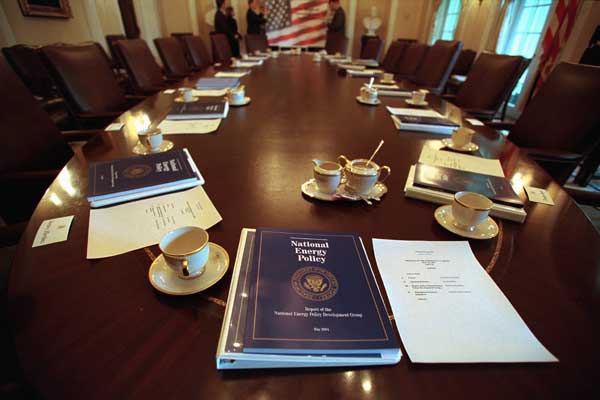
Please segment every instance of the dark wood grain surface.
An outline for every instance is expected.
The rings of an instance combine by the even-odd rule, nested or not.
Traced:
[[[129,399],[199,399],[303,399],[576,398],[598,398],[597,382],[600,377],[600,241],[597,233],[573,201],[534,163],[520,155],[516,147],[492,130],[479,128],[475,140],[481,147],[480,156],[500,158],[506,175],[524,199],[522,184],[546,188],[555,200],[556,206],[527,204],[528,220],[523,224],[501,221],[502,234],[491,241],[470,241],[475,254],[541,342],[561,360],[556,364],[466,365],[413,365],[405,355],[397,366],[364,368],[216,371],[215,353],[223,316],[231,274],[202,294],[176,298],[154,291],[147,278],[151,254],[159,255],[157,246],[106,259],[86,260],[89,211],[87,200],[87,162],[129,156],[136,141],[135,132],[107,132],[93,139],[70,161],[42,199],[18,247],[9,285],[9,304],[18,354],[28,380],[44,398]],[[416,162],[423,144],[440,136],[396,131],[384,106],[368,107],[354,101],[364,79],[341,77],[328,63],[313,64],[308,55],[269,60],[243,79],[252,102],[248,107],[232,109],[215,134],[168,136],[179,147],[187,146],[206,180],[205,189],[224,219],[210,230],[211,240],[223,246],[234,260],[241,228],[261,226],[356,232],[362,236],[374,266],[371,239],[462,240],[439,226],[432,216],[437,205],[404,197],[403,189],[410,165]],[[363,203],[327,203],[304,198],[299,186],[312,176],[311,158],[334,159],[342,153],[351,158],[367,158],[382,137],[386,142],[377,157],[378,164],[391,166],[388,195],[371,207]],[[68,241],[37,248],[30,248],[36,231],[43,219],[75,215]],[[123,122],[143,111],[156,123],[167,113],[174,95],[158,94],[122,116]],[[431,97],[434,107],[460,121],[460,110]],[[384,104],[402,106],[403,99],[382,98]]]

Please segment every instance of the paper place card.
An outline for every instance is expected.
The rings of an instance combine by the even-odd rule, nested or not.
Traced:
[[[124,125],[124,123],[120,123],[120,122],[118,123],[112,123],[105,128],[105,131],[117,131],[121,130]]]
[[[471,118],[466,118],[466,121],[470,123],[471,125],[476,126],[484,126],[484,123],[478,120],[479,119]]]
[[[539,203],[550,205],[554,205],[554,202],[548,191],[544,190],[546,189],[532,187],[528,186],[523,186],[527,194],[529,201]]]
[[[175,89],[166,89],[168,90],[164,90],[163,93],[166,94],[171,94],[175,93]]]
[[[53,243],[61,242],[67,240],[71,224],[73,220],[74,216],[67,216],[43,221],[37,232],[33,242],[32,247],[37,247]]]

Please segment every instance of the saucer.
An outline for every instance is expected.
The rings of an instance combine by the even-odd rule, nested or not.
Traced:
[[[473,152],[478,150],[479,146],[475,143],[471,142],[461,147],[454,145],[454,144],[451,138],[444,138],[446,139],[442,139],[442,144],[446,147],[453,150],[461,152]]]
[[[378,83],[385,84],[396,84],[396,81],[394,80],[380,80],[380,82]]]
[[[230,106],[239,107],[244,106],[250,103],[251,102],[251,98],[249,97],[245,97],[243,101],[238,103],[235,103],[231,101],[229,101]]]
[[[150,267],[148,274],[150,282],[155,289],[166,294],[173,295],[188,295],[200,292],[210,287],[219,281],[225,274],[229,265],[229,257],[224,248],[209,241],[210,251],[209,258],[203,272],[198,277],[191,279],[181,279],[177,275],[166,263],[162,254],[156,258]]]
[[[161,145],[158,150],[153,152],[145,147],[142,143],[138,141],[138,142],[132,150],[134,154],[144,155],[162,152],[164,152],[173,148],[174,146],[173,142],[164,139]]]
[[[426,101],[418,103],[413,102],[413,100],[411,99],[406,99],[405,102],[410,105],[415,106],[419,106],[419,107],[423,106],[427,106],[428,104],[428,102]]]
[[[452,213],[452,205],[445,205],[435,209],[434,216],[437,222],[443,227],[449,231],[463,237],[474,239],[479,239],[481,240],[494,238],[499,232],[498,224],[490,217],[477,225],[475,225],[473,230],[471,231],[459,227],[455,225]]]
[[[314,198],[321,200],[328,201],[336,201],[341,197],[336,193],[329,194],[327,193],[323,193],[318,190],[318,186],[316,181],[314,178],[305,182],[301,185],[301,189],[302,193],[303,193],[309,197]]]
[[[377,98],[374,102],[370,102],[365,100],[360,96],[356,96],[356,99],[359,103],[367,105],[375,106],[381,104],[381,101],[378,99]]]
[[[346,187],[346,183],[342,183],[338,189],[339,196],[345,199],[356,201],[365,200],[363,199],[380,201],[382,196],[388,192],[387,186],[382,182],[378,181],[367,195],[361,196],[352,192],[353,191]]]

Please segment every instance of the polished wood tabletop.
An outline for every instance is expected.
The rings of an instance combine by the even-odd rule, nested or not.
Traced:
[[[524,200],[523,184],[548,189],[556,205],[526,204],[528,216],[524,224],[498,220],[502,232],[492,241],[469,241],[475,255],[541,342],[561,361],[554,364],[504,364],[440,365],[411,364],[406,352],[398,365],[362,368],[298,369],[218,371],[215,366],[215,355],[231,278],[231,267],[224,279],[203,293],[174,298],[154,290],[147,278],[151,260],[160,253],[155,246],[100,260],[86,260],[89,212],[86,196],[88,162],[130,156],[137,139],[134,131],[106,132],[94,138],[67,164],[40,202],[18,247],[9,283],[9,308],[19,358],[26,377],[43,398],[139,399],[304,399],[575,398],[597,398],[600,364],[600,237],[578,207],[555,182],[505,138],[486,127],[476,127],[480,156],[500,159],[506,175]],[[178,148],[187,147],[206,180],[205,189],[224,220],[209,230],[211,240],[226,248],[233,263],[242,227],[268,227],[355,232],[362,236],[380,284],[371,242],[372,238],[415,240],[464,240],[439,227],[432,215],[438,205],[405,197],[403,190],[410,165],[416,163],[423,144],[441,139],[438,135],[397,131],[383,105],[403,106],[402,98],[381,98],[384,104],[377,107],[360,105],[355,99],[365,78],[343,77],[327,62],[313,63],[310,56],[280,56],[255,69],[242,80],[252,101],[247,107],[232,108],[216,132],[206,135],[168,135]],[[363,202],[328,203],[307,198],[301,194],[300,185],[312,176],[311,159],[335,160],[341,153],[351,158],[367,158],[382,138],[386,141],[375,161],[391,167],[388,193],[371,207]],[[42,220],[74,214],[68,241],[32,249],[33,237]],[[175,96],[159,93],[120,117],[123,122],[144,112],[157,124],[166,114]],[[461,122],[461,110],[436,98],[428,98],[435,108]],[[193,78],[215,73],[210,69]],[[192,86],[192,79],[181,84]]]

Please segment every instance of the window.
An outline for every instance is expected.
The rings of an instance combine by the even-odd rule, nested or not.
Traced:
[[[444,40],[453,40],[455,31],[458,23],[461,7],[461,0],[443,0],[440,6],[435,23],[434,32],[432,36],[432,41],[434,42],[439,39]]]
[[[545,26],[548,15],[552,5],[552,0],[514,0],[509,6],[500,34],[497,47],[496,52],[500,54],[520,55],[527,58],[533,58]],[[509,107],[515,107],[519,97],[522,92],[528,71],[525,71],[518,82],[509,99]]]

